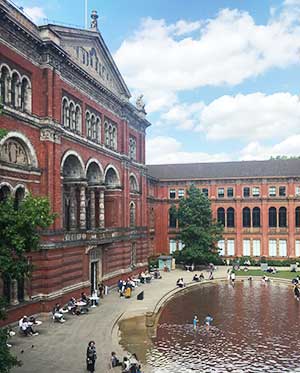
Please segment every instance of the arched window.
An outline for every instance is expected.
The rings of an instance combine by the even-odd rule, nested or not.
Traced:
[[[15,200],[14,205],[15,203],[15,209],[17,210],[19,207],[25,196],[25,192],[24,188],[20,187],[16,190],[15,195]]]
[[[21,109],[22,111],[31,112],[31,102],[32,98],[31,93],[31,85],[29,81],[26,77],[24,77],[22,78],[21,89]]]
[[[252,221],[253,227],[260,227],[260,209],[259,207],[255,207],[254,209],[253,207],[252,214]]]
[[[230,208],[227,209],[227,227],[229,228],[233,228],[235,226],[234,209],[230,207]]]
[[[14,108],[19,108],[19,101],[20,93],[19,95],[20,85],[20,81],[19,76],[15,71],[12,76],[11,85],[11,103]]]
[[[285,207],[280,207],[279,210],[279,227],[287,227],[287,212]]]
[[[295,224],[298,229],[300,226],[300,207],[297,207],[295,210]]]
[[[11,192],[10,188],[6,185],[5,185],[0,188],[0,202],[2,202],[6,201],[8,197],[9,197]]]
[[[10,82],[10,73],[7,67],[6,66],[2,66],[0,73],[0,93],[2,101],[2,103],[7,104],[9,104],[9,94],[10,86],[9,88]]]
[[[97,140],[97,132],[96,119],[94,115],[92,115],[91,118],[92,135],[92,139],[95,140]]]
[[[243,227],[250,227],[251,225],[251,221],[250,208],[246,207],[244,208],[243,209]]]
[[[82,128],[81,121],[82,123],[81,108],[78,106],[80,105],[76,105],[75,115],[76,131],[80,133],[81,133],[81,126]]]
[[[136,139],[132,136],[130,136],[129,141],[129,153],[130,159],[136,160]]]
[[[70,123],[69,127],[72,131],[76,130],[76,125],[75,110],[75,106],[73,102],[71,102],[69,106],[69,123]]]
[[[95,140],[96,142],[100,142],[100,138],[101,130],[100,125],[101,121],[99,117],[96,117],[96,127]]]
[[[130,192],[137,192],[138,190],[138,185],[136,179],[133,175],[131,175],[129,181],[130,188]]]
[[[277,212],[275,207],[270,207],[269,210],[269,227],[274,228],[278,227],[277,226]]]
[[[130,226],[132,227],[136,225],[136,207],[134,203],[132,201],[130,204]]]
[[[62,123],[64,127],[69,127],[69,122],[70,124],[69,117],[69,104],[67,99],[65,98],[64,97],[62,104]]]
[[[114,188],[120,185],[119,178],[116,171],[115,172],[114,168],[110,167],[107,171],[105,177],[105,185],[110,188]]]
[[[109,126],[107,122],[106,121],[104,125],[105,137],[105,145],[108,146],[109,146],[109,137],[110,139],[109,134]]]
[[[217,221],[220,223],[224,226],[225,226],[225,212],[224,208],[220,207],[222,208],[218,208],[217,213]]]
[[[177,220],[176,215],[174,210],[175,209],[171,207],[169,210],[169,227],[172,228],[176,228],[177,226]]]
[[[91,139],[92,134],[91,127],[91,122],[90,113],[88,112],[86,112],[86,134],[88,139]]]

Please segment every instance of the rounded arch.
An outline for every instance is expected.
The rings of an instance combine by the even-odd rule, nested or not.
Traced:
[[[21,78],[22,83],[24,81],[28,82],[27,83],[29,88],[31,89],[32,87],[31,86],[31,82],[30,78],[26,75],[22,75]]]
[[[129,180],[130,192],[138,192],[139,190],[139,185],[136,175],[134,173],[130,173]]]
[[[12,195],[13,189],[11,185],[7,183],[1,183],[0,186],[0,202],[3,202],[7,200],[10,195]]]
[[[14,188],[7,182],[1,182],[0,185],[0,189],[3,187],[7,187],[9,188],[11,193],[15,192],[14,191]]]
[[[64,154],[61,161],[61,174],[65,177],[85,178],[85,168],[84,163],[81,156],[75,151],[73,150],[69,150],[64,153]],[[71,168],[75,166],[75,170]],[[68,161],[68,165],[66,165],[67,163]]]
[[[87,162],[85,171],[88,182],[94,183],[98,183],[98,184],[103,182],[103,169],[100,163],[97,159],[93,158],[92,158]]]
[[[29,162],[30,165],[36,168],[38,168],[38,161],[36,153],[34,148],[30,141],[26,136],[21,133],[14,131],[10,132],[4,137],[0,140],[0,149],[8,139],[15,139],[21,143],[24,146],[27,153],[28,158]]]
[[[229,209],[228,207],[226,212],[227,222],[227,227],[230,228],[236,227],[235,226],[235,211],[233,207],[229,207]]]
[[[249,207],[244,207],[242,211],[242,215],[243,227],[248,228],[251,226],[251,211]]]
[[[23,184],[20,183],[16,185],[13,189],[13,194],[15,195],[18,189],[24,189],[25,196],[26,196],[30,193],[29,192],[27,188],[24,184]]]
[[[225,209],[223,207],[219,207],[217,210],[217,221],[223,225],[224,227],[225,225]]]
[[[20,82],[21,82],[21,74],[16,69],[12,69],[11,72],[11,78],[15,73],[17,75]]]
[[[110,164],[105,168],[104,180],[106,185],[112,187],[120,186],[120,178],[119,173],[116,167]]]
[[[130,226],[132,227],[136,225],[136,205],[132,200],[129,205],[130,219]]]
[[[0,71],[1,73],[3,68],[7,69],[8,73],[9,71],[9,76],[11,76],[12,72],[10,68],[6,63],[2,63],[1,65],[0,63]]]

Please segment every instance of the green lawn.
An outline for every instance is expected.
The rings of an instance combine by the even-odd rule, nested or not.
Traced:
[[[278,278],[291,279],[295,278],[300,272],[297,273],[288,271],[280,270],[278,270],[276,274],[270,274],[266,272],[264,272],[259,269],[250,269],[252,270],[244,271],[243,270],[235,271],[235,272],[237,276],[259,276],[261,277],[265,275],[270,278],[275,277],[273,278]]]

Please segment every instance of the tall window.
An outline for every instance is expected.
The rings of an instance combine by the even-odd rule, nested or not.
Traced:
[[[69,103],[67,99],[68,98],[63,98],[62,105],[62,123],[64,127],[69,127]]]
[[[252,255],[250,253],[250,240],[248,239],[244,239],[243,242],[243,254],[244,256],[248,256]]]
[[[269,240],[269,256],[277,256],[277,244],[276,240]]]
[[[9,88],[10,77],[10,73],[7,67],[6,66],[2,66],[1,69],[0,74],[1,72],[0,79],[0,94],[2,99],[2,103],[3,103],[7,105],[9,104],[9,94],[10,86]]]
[[[169,227],[172,228],[176,228],[177,224],[177,221],[175,212],[173,208],[170,208],[169,211]]]
[[[176,197],[176,190],[174,189],[170,189],[169,192],[169,198],[171,199],[175,199]]]
[[[261,255],[260,244],[260,240],[255,240],[254,238],[253,243],[253,256],[259,256]]]
[[[252,211],[252,221],[253,227],[257,228],[260,227],[260,208],[258,207],[254,207]]]
[[[224,188],[218,188],[218,198],[224,198]]]
[[[233,189],[232,187],[228,187],[227,190],[227,196],[228,198],[232,198],[234,194]]]
[[[251,225],[251,219],[250,212],[250,208],[246,207],[244,208],[243,209],[243,227],[250,227]]]
[[[130,226],[133,227],[136,225],[136,207],[133,201],[132,203],[131,201],[130,206]]]
[[[224,226],[225,226],[225,212],[224,208],[218,208],[217,213],[217,221],[220,223]]]
[[[136,150],[137,146],[135,137],[131,136],[130,135],[129,142],[129,155],[130,159],[135,160],[136,160]]]
[[[279,256],[284,257],[288,256],[287,255],[287,241],[285,240],[279,240]]]
[[[297,207],[295,210],[295,224],[298,229],[300,226],[300,207]]]
[[[22,78],[21,89],[21,108],[22,110],[27,112],[31,112],[31,99],[32,101],[31,92],[31,85],[29,80],[25,77]]]
[[[63,97],[62,102],[62,125],[66,128],[72,131],[72,132],[81,133],[82,129],[82,113],[81,108],[79,104],[75,104],[73,101],[69,101],[69,99],[65,97]]]
[[[179,199],[184,198],[185,194],[185,190],[183,189],[178,189],[178,197]]]
[[[277,212],[275,207],[270,207],[269,210],[269,227],[273,228],[277,227]]]
[[[279,210],[279,227],[286,227],[287,225],[287,212],[285,207],[280,207]]]
[[[229,228],[233,228],[235,226],[234,209],[231,207],[227,209],[227,227]]]
[[[300,186],[296,186],[295,189],[295,194],[296,196],[300,196]]]
[[[136,248],[136,243],[134,243],[136,242],[132,243],[131,250],[131,267],[134,268],[136,267],[136,261],[137,263],[136,256],[137,256],[136,253],[137,255]]]
[[[106,146],[114,150],[117,150],[117,127],[115,124],[111,123],[108,123],[107,120],[104,124],[105,140],[105,146]]]
[[[11,103],[14,108],[19,108],[20,88],[20,81],[19,76],[15,71],[12,76],[11,83]]]
[[[218,240],[218,248],[220,249],[219,254],[219,255],[224,256],[225,254],[225,242],[224,240],[220,240],[219,242]]]
[[[250,188],[248,187],[244,187],[243,190],[243,197],[250,197]]]
[[[169,242],[169,246],[170,254],[174,253],[176,250],[176,240],[172,239],[170,239]]]
[[[208,189],[206,188],[202,188],[202,192],[207,198],[208,196]]]
[[[234,239],[228,239],[227,242],[227,252],[229,256],[234,256],[235,254],[235,243]]]

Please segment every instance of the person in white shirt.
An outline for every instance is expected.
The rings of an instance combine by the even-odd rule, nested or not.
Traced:
[[[40,334],[36,332],[32,329],[32,323],[28,321],[27,317],[25,315],[19,322],[19,326],[21,331],[27,336],[36,335]]]

